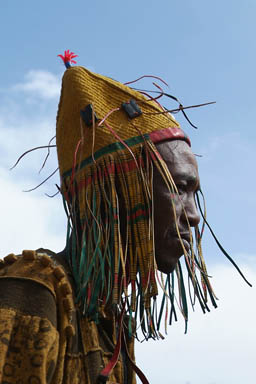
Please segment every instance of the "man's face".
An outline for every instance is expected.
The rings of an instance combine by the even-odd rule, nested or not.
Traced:
[[[190,241],[189,228],[198,225],[200,218],[195,203],[195,193],[199,187],[199,179],[197,163],[193,154],[189,146],[185,141],[177,140],[173,141],[166,141],[156,144],[156,147],[167,166],[177,187],[179,193],[174,195],[174,202],[176,210],[176,215],[177,223],[184,246],[188,251],[190,246],[189,241]],[[174,215],[171,199],[171,194],[158,170],[154,169],[153,187],[154,199],[154,216],[155,238],[155,252],[158,269],[165,273],[169,273],[173,271],[177,262],[183,251],[177,232],[175,224]]]

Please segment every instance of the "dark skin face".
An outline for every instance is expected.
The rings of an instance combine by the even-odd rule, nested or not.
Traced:
[[[188,250],[190,246],[189,242],[190,237],[189,232],[189,227],[194,227],[199,223],[200,219],[195,203],[195,193],[199,187],[199,179],[197,163],[189,145],[185,141],[179,140],[167,141],[155,144],[157,149],[167,166],[178,189],[178,193],[174,193],[174,202],[176,210],[177,223],[184,246]],[[154,199],[154,216],[155,238],[155,252],[158,268],[161,272],[168,273],[173,271],[177,262],[184,252],[176,230],[170,192],[158,170],[154,169],[153,187]],[[184,213],[185,208],[186,214]]]

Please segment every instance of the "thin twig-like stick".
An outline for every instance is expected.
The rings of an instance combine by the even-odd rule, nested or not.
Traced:
[[[39,171],[39,175],[40,173],[44,167],[50,154],[50,148],[51,142],[56,138],[56,134],[55,136],[53,136],[50,140],[48,144],[48,152],[41,167]]]
[[[155,115],[169,113],[173,113],[181,111],[187,109],[195,108],[204,106],[217,103],[215,102],[217,101],[212,101],[214,102],[209,102],[195,105],[189,106],[183,107],[185,106],[180,105],[179,108],[178,108],[171,110],[166,110],[162,112],[148,113],[144,113],[144,115]]]
[[[56,169],[54,169],[56,170],[43,181],[38,185],[37,186],[33,188],[28,190],[24,190],[23,192],[30,192],[37,189],[38,188],[53,176],[59,169],[59,167]]]
[[[50,195],[46,193],[45,194],[46,196],[50,198],[54,198],[56,195],[60,193],[59,189],[57,192],[52,195]]]
[[[44,146],[40,146],[33,148],[29,150],[28,150],[21,155],[16,162],[10,169],[10,170],[14,169],[22,158],[27,154],[33,151],[40,149],[47,148],[56,147],[56,145],[46,145]]]

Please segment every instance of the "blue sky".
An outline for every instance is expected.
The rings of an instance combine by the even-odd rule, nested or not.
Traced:
[[[193,151],[203,156],[198,158],[202,186],[206,196],[208,218],[221,242],[247,274],[252,283],[256,286],[255,249],[255,137],[255,97],[256,81],[255,26],[256,4],[254,0],[234,1],[144,0],[124,2],[114,0],[74,1],[59,0],[38,2],[27,0],[22,2],[15,0],[0,4],[0,30],[2,55],[0,78],[0,169],[2,212],[4,218],[0,225],[2,240],[0,250],[3,256],[10,252],[19,252],[24,248],[47,247],[57,251],[65,245],[65,219],[60,198],[49,199],[43,193],[54,193],[56,178],[29,195],[21,191],[34,186],[56,168],[56,156],[53,152],[44,171],[37,175],[45,153],[32,153],[13,171],[9,173],[9,168],[23,151],[37,145],[46,144],[55,133],[55,120],[61,79],[65,67],[56,55],[69,48],[79,55],[78,64],[124,82],[148,74],[160,76],[169,83],[169,92],[177,96],[186,105],[216,100],[215,105],[189,111],[189,116],[199,129],[194,131],[180,115],[175,115],[191,138]],[[253,384],[253,360],[256,335],[253,323],[255,316],[255,288],[248,288],[218,250],[210,235],[205,234],[204,253],[214,277],[213,282],[220,300],[218,309],[205,316],[198,311],[191,315],[189,335],[183,336],[183,324],[172,327],[166,341],[139,345],[137,359],[152,383],[193,384]]]

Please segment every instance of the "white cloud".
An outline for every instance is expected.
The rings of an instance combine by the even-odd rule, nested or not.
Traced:
[[[10,253],[19,253],[24,249],[35,249],[43,247],[58,251],[63,250],[65,243],[65,235],[66,219],[62,205],[61,197],[52,199],[48,198],[41,192],[40,196],[35,193],[23,193],[24,183],[18,183],[12,175],[0,168],[0,182],[1,186],[0,190],[1,212],[0,231],[1,235],[0,254],[1,258]]]
[[[213,271],[214,279],[214,285],[217,295],[220,299],[218,303],[219,307],[204,315],[198,310],[190,315],[188,335],[184,335],[184,326],[181,321],[169,327],[168,335],[164,341],[137,343],[136,348],[137,363],[152,383],[175,384],[251,384],[255,375],[254,369],[255,363],[255,346],[256,340],[255,321],[256,311],[255,300],[256,270],[245,266],[241,266],[249,280],[254,284],[253,288],[248,287],[237,274],[232,267],[226,267],[221,264],[215,267]]]
[[[11,167],[22,153],[34,147],[42,145],[47,145],[51,137],[55,132],[53,125],[55,123],[48,121],[46,117],[42,122],[24,121],[20,123],[19,128],[11,124],[7,124],[0,116],[0,149],[2,157],[1,160],[1,166],[5,165],[8,169]],[[38,157],[38,154],[47,153],[45,149],[40,151],[34,152],[27,156],[20,164],[20,166],[26,162],[28,167],[35,167],[35,161]]]
[[[39,71],[30,71],[25,77],[25,82],[10,87],[0,94],[0,144],[1,162],[0,166],[7,170],[12,166],[21,154],[30,149],[38,146],[47,145],[49,141],[55,134],[57,99],[60,87],[60,83],[57,76],[49,72]],[[37,184],[50,174],[57,166],[56,151],[53,147],[51,150],[51,155],[47,161],[47,165],[42,173],[41,178],[38,177],[38,171],[42,164],[47,153],[47,149],[41,149],[30,153],[23,158],[16,169],[12,173],[10,177],[18,179],[26,177],[22,189],[27,189],[29,183]],[[20,97],[25,91],[26,97]],[[30,98],[33,102],[25,102]]]
[[[59,97],[60,93],[60,79],[55,75],[49,72],[41,70],[30,70],[25,76],[25,81],[22,83],[14,85],[12,89],[25,92],[27,94],[31,94],[40,98],[45,99],[54,99]]]
[[[41,145],[47,145],[50,139],[55,133],[55,121],[57,102],[60,90],[60,80],[58,76],[46,71],[31,70],[24,77],[24,82],[9,87],[0,94],[0,151],[1,155],[0,174],[0,185],[1,217],[0,228],[2,241],[0,247],[0,258],[11,252],[18,253],[25,248],[35,249],[42,246],[58,250],[64,248],[65,236],[65,226],[66,220],[62,205],[61,199],[56,198],[52,199],[45,197],[44,192],[52,194],[56,191],[53,183],[58,182],[58,175],[49,181],[48,186],[44,185],[38,191],[30,193],[21,192],[35,186],[45,179],[57,166],[56,152],[54,149],[41,175],[38,172],[47,153],[47,149],[33,152],[27,155],[11,173],[9,169],[23,152],[31,148]],[[26,104],[26,98],[33,100],[33,105],[30,103]],[[22,93],[26,97],[21,97]]]

